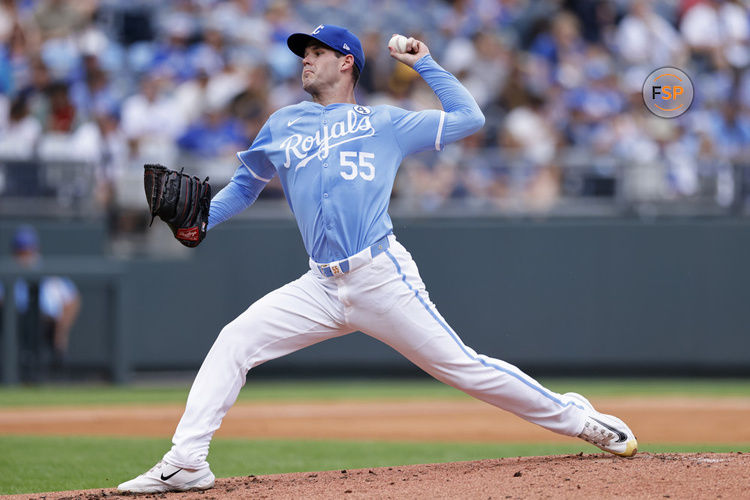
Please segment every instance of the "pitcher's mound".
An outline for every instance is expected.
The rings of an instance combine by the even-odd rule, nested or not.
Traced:
[[[625,459],[606,454],[508,458],[454,463],[400,466],[366,469],[279,474],[218,479],[215,488],[208,491],[151,495],[138,495],[138,498],[157,498],[226,499],[230,498],[279,499],[392,499],[437,498],[443,499],[574,498],[743,498],[750,492],[750,454],[735,453],[659,454],[642,453],[631,459]],[[58,499],[71,498],[90,500],[105,498],[133,498],[108,489],[19,495],[14,498]]]

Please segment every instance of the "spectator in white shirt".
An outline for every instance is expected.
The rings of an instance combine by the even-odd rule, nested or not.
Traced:
[[[35,147],[42,133],[42,127],[38,119],[31,115],[29,107],[28,100],[25,95],[22,94],[15,97],[10,105],[7,123],[0,136],[0,156],[6,158],[10,158],[22,160],[28,160],[33,156]]]
[[[178,103],[162,89],[166,82],[158,76],[146,75],[141,81],[141,88],[140,92],[127,98],[122,105],[121,124],[122,128],[129,141],[131,150],[131,156],[138,163],[159,163],[167,165],[174,165],[177,156],[176,139],[183,131],[186,124]]]
[[[750,25],[748,9],[734,1],[712,0],[706,0],[691,7],[684,15],[679,29],[696,58],[706,58],[712,67],[720,69],[730,66],[736,68],[741,68],[750,63]]]
[[[644,0],[636,0],[630,6],[628,14],[619,23],[615,36],[615,42],[618,53],[624,62],[631,65],[643,65],[655,68],[660,66],[669,65],[678,66],[682,64],[686,55],[685,46],[678,31],[669,22],[654,11],[651,3]]]

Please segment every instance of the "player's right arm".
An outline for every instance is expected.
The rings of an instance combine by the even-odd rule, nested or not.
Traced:
[[[254,203],[262,190],[275,174],[275,168],[268,158],[265,152],[266,147],[271,143],[270,125],[266,122],[256,137],[251,147],[247,150],[236,154],[241,162],[229,183],[213,197],[210,204],[208,230],[236,215]]]

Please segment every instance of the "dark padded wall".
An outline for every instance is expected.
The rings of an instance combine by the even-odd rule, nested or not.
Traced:
[[[435,304],[467,344],[482,353],[543,372],[613,371],[638,374],[642,371],[673,373],[750,372],[747,291],[750,280],[750,222],[743,219],[664,219],[652,221],[609,219],[530,221],[488,219],[470,220],[396,219],[396,236],[414,255]],[[128,339],[130,358],[135,369],[196,369],[221,327],[262,295],[307,271],[307,258],[294,222],[233,221],[214,229],[203,244],[182,260],[139,259],[124,262],[122,326]],[[304,372],[325,374],[354,368],[387,374],[412,370],[410,364],[389,348],[359,334],[329,341],[260,367],[259,371],[282,373]],[[96,290],[86,288],[86,313],[74,332],[73,346],[83,346],[71,357],[81,363],[99,361],[104,332]],[[73,234],[98,250],[101,243],[101,229],[76,227]],[[53,228],[41,228],[46,251],[55,254]],[[65,253],[76,245],[60,237],[60,252]]]

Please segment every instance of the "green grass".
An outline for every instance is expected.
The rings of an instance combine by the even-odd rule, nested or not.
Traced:
[[[412,379],[414,380],[296,381],[250,381],[240,394],[239,401],[331,401],[347,399],[444,399],[469,397],[457,390],[429,379]],[[54,386],[0,388],[0,407],[45,405],[142,404],[185,403],[190,382],[181,383],[168,386],[136,386],[116,387],[104,385]],[[551,389],[560,392],[576,391],[592,397],[613,396],[647,396],[660,397],[665,395],[688,396],[750,396],[750,379],[545,379],[541,382]]]
[[[216,477],[222,477],[302,471],[315,471],[485,459],[489,458],[577,453],[595,453],[597,449],[572,439],[570,444],[425,443],[288,440],[262,440],[216,439],[212,444],[209,460]],[[76,437],[0,436],[0,471],[0,494],[11,494],[78,489],[110,488],[150,468],[170,446],[168,439]],[[688,445],[648,444],[641,449],[653,453],[710,451],[715,452],[750,451],[750,443],[733,445]]]
[[[450,443],[410,443],[337,441],[216,439],[212,444],[209,460],[218,477],[259,474],[471,460],[499,457],[595,452],[594,448],[575,440],[561,444]],[[170,446],[169,439],[78,437],[0,436],[0,494],[7,494],[112,487],[144,471],[155,463]],[[468,397],[459,391],[428,379],[405,380],[303,381],[251,381],[240,393],[240,401],[317,401],[399,399],[447,399]],[[55,386],[0,388],[0,407],[76,405],[88,405],[185,403],[190,381],[166,386],[137,386],[117,387],[101,385]],[[543,384],[558,392],[576,391],[592,397],[629,396],[662,397],[666,395],[728,397],[750,397],[750,380],[664,379],[544,379]],[[641,443],[641,451],[655,452],[741,451],[750,453],[750,442],[731,445],[676,445]]]
[[[688,378],[672,379],[667,378],[647,379],[556,379],[540,380],[550,389],[563,393],[571,390],[592,396],[611,397],[634,396],[653,397],[676,396],[729,397],[750,397],[750,379],[692,379]]]
[[[315,380],[297,381],[250,381],[241,391],[238,401],[304,401],[321,400],[330,401],[348,399],[381,399],[385,398],[406,399],[421,398],[426,399],[468,397],[459,391],[433,380],[399,380],[319,381]],[[187,397],[191,381],[185,383],[161,386],[133,386],[117,387],[102,385],[80,386],[51,386],[0,388],[0,406],[69,405],[136,403],[143,404],[184,403]]]

